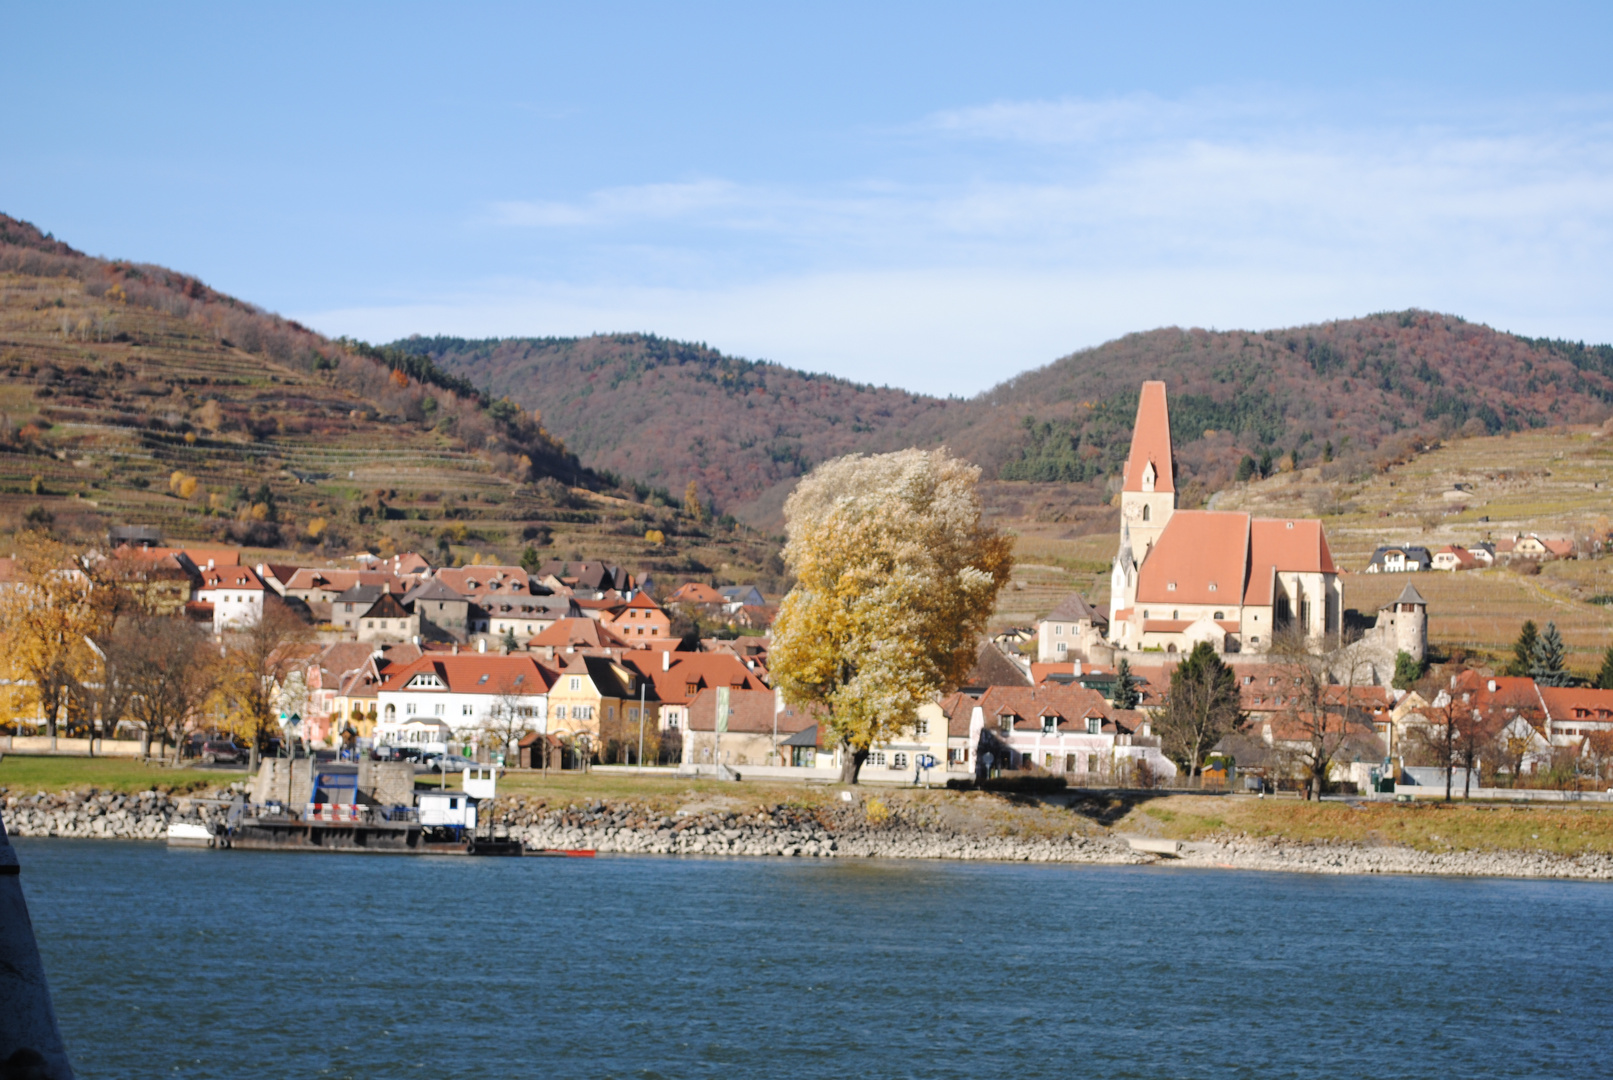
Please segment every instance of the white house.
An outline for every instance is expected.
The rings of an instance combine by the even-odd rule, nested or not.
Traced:
[[[378,691],[376,741],[382,745],[402,745],[397,740],[412,722],[436,722],[447,726],[455,738],[478,744],[489,728],[503,729],[513,714],[517,729],[547,733],[549,694],[554,676],[529,656],[504,656],[482,653],[459,655],[428,653],[417,660],[389,671]]]
[[[1079,595],[1071,593],[1038,624],[1037,635],[1038,661],[1044,663],[1060,663],[1075,659],[1087,658],[1088,647],[1103,644],[1108,628],[1108,620]]]
[[[214,632],[219,633],[226,629],[255,625],[262,617],[266,586],[250,568],[240,566],[208,567],[200,571],[201,579],[195,595],[196,602],[212,605]]]

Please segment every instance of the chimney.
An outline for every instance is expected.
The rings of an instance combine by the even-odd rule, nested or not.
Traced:
[[[215,561],[213,558],[209,558],[207,562],[207,569],[212,571],[215,567]]]
[[[477,644],[477,649],[478,653],[486,653],[486,638],[479,638]]]
[[[452,645],[452,655],[458,655],[460,650],[459,649],[459,645],[457,642]]]
[[[661,655],[662,657],[662,670],[665,672],[670,670],[670,650],[663,650]]]
[[[1492,693],[1496,691],[1497,687],[1497,682],[1493,679],[1488,680],[1488,691]]]

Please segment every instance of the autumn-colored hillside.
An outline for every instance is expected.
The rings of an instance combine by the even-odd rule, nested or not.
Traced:
[[[588,463],[678,490],[692,478],[726,509],[769,525],[795,476],[836,454],[944,442],[998,479],[1106,485],[1124,458],[1139,382],[1160,377],[1170,384],[1173,430],[1189,505],[1230,483],[1245,457],[1276,469],[1293,456],[1302,467],[1330,458],[1361,464],[1402,457],[1418,444],[1451,432],[1485,433],[1602,419],[1613,400],[1613,348],[1525,339],[1446,315],[1408,310],[1287,330],[1255,332],[1166,329],[1133,334],[1016,377],[969,401],[943,400],[724,356],[709,348],[633,334],[569,339],[406,339],[395,347],[427,354],[444,368],[534,409]]]
[[[14,219],[0,215],[0,532],[42,525],[71,540],[94,541],[113,524],[156,524],[171,540],[233,542],[264,549],[349,555],[356,548],[424,550],[513,562],[530,546],[542,557],[606,559],[643,567],[747,576],[773,553],[766,538],[685,512],[680,503],[588,470],[528,413],[509,401],[487,397],[418,356],[328,339],[161,267],[90,258]]]

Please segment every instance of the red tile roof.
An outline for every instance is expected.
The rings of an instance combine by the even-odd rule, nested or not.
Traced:
[[[252,570],[244,567],[231,566],[210,570],[201,570],[201,582],[198,591],[221,589],[236,589],[250,591],[263,591],[265,587]]]
[[[1165,382],[1147,381],[1142,384],[1130,452],[1125,467],[1123,491],[1143,492],[1142,478],[1147,464],[1152,461],[1156,475],[1154,486],[1156,492],[1174,492],[1174,475]]]
[[[1140,567],[1136,603],[1153,605],[1222,603],[1233,607],[1242,602],[1249,538],[1249,516],[1238,512],[1178,511],[1172,515],[1155,546]]]
[[[666,653],[668,668],[662,671],[662,650],[634,650],[622,655],[623,663],[651,682],[655,698],[665,704],[688,704],[701,690],[725,686],[735,689],[764,690],[768,687],[735,655],[727,653]]]
[[[483,654],[449,655],[433,652],[405,665],[389,668],[379,689],[385,691],[401,691],[416,674],[428,671],[435,672],[444,683],[448,692],[491,694],[516,693],[524,695],[546,693],[553,683],[553,676],[530,656]]]
[[[1273,572],[1279,570],[1287,572],[1337,573],[1320,521],[1313,519],[1273,519],[1257,518],[1250,521],[1250,568],[1244,603],[1258,605],[1272,605]]]
[[[529,640],[528,647],[551,647],[559,649],[582,647],[596,648],[625,647],[627,642],[605,625],[594,619],[586,617],[557,619],[553,624]]]

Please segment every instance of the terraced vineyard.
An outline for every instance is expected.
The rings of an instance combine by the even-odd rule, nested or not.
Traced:
[[[458,558],[513,561],[529,543],[546,557],[607,559],[631,565],[746,577],[774,551],[767,537],[693,520],[665,500],[630,491],[592,490],[547,479],[517,481],[488,452],[471,452],[441,415],[403,416],[342,387],[332,375],[301,370],[243,348],[195,321],[95,292],[73,278],[0,273],[0,530],[45,524],[64,536],[93,542],[112,524],[154,524],[171,540],[247,543],[256,552],[348,554],[357,548],[438,550],[441,542]],[[650,545],[643,536],[658,529],[667,542]]]

